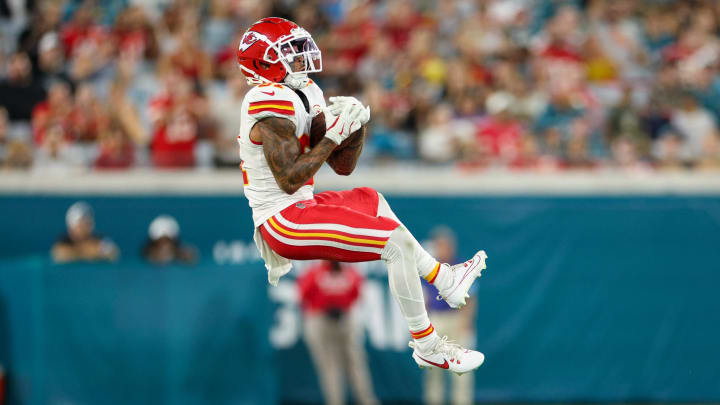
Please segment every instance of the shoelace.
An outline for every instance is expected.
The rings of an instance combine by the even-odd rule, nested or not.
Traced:
[[[452,359],[458,359],[462,353],[462,347],[458,344],[453,341],[448,339],[448,336],[442,336],[436,344],[433,350],[434,352],[448,355]]]
[[[433,353],[437,353],[444,354],[449,356],[451,360],[459,359],[464,349],[458,344],[451,340],[449,340],[448,336],[441,337],[432,350]],[[416,344],[413,340],[407,343],[409,347],[415,349]]]
[[[474,257],[465,262],[452,266],[451,267],[448,263],[444,263],[442,264],[447,266],[454,272],[456,268],[460,266],[464,266],[467,267],[474,259]],[[437,302],[446,299],[440,294],[439,293],[436,297]]]

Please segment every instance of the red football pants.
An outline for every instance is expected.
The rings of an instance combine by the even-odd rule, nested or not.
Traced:
[[[260,228],[263,238],[276,253],[286,258],[296,260],[308,260],[321,259],[345,262],[357,262],[379,260],[382,251],[390,235],[399,224],[391,218],[377,216],[379,198],[377,192],[371,188],[356,188],[351,190],[337,192],[331,191],[316,194],[312,200],[301,201],[286,208],[278,214],[267,220]]]

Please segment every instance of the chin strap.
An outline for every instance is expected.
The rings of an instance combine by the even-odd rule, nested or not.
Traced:
[[[286,75],[285,79],[283,80],[285,84],[292,88],[297,90],[301,89],[305,87],[309,84],[309,77],[305,73],[301,74],[290,74]]]

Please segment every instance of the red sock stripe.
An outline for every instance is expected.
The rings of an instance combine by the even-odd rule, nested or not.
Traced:
[[[427,328],[421,331],[417,332],[410,331],[413,339],[419,339],[427,336],[434,332],[434,328],[432,324],[429,324],[431,325]]]

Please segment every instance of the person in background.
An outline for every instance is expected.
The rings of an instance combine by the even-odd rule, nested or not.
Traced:
[[[11,138],[9,131],[10,124],[7,110],[0,105],[0,168],[18,169],[29,168],[32,162],[32,155],[30,150],[26,144],[20,140]]]
[[[68,141],[67,130],[60,122],[54,122],[46,125],[40,146],[35,152],[33,169],[38,172],[49,173],[55,176],[66,175],[74,171],[82,169],[83,159],[83,155],[81,151]]]
[[[115,261],[119,255],[118,249],[114,242],[108,238],[104,238],[94,233],[94,227],[95,223],[93,210],[86,202],[80,201],[75,203],[67,210],[66,217],[67,234],[63,235],[53,246],[51,252],[53,259],[56,263],[61,263],[77,261]]]
[[[678,107],[673,112],[671,120],[672,125],[683,137],[685,141],[685,154],[686,159],[693,162],[697,162],[702,158],[708,139],[715,137],[718,133],[718,127],[715,118],[710,111],[702,107],[694,96],[686,93],[681,96]]]
[[[491,93],[487,98],[485,104],[488,115],[479,121],[476,128],[474,158],[480,166],[501,164],[505,165],[517,161],[521,148],[522,140],[525,136],[525,130],[512,112],[512,106],[516,102],[515,98],[511,93],[504,91]]]
[[[433,324],[440,330],[458,338],[460,346],[471,345],[474,335],[475,302],[472,298],[467,300],[467,306],[461,311],[456,311],[449,307],[445,301],[439,301],[434,298],[429,284],[426,284],[426,301],[429,313],[433,320]],[[447,378],[451,379],[450,403],[457,405],[473,404],[474,377],[472,373],[460,376],[446,373],[442,369],[432,368],[427,368],[424,373],[423,390],[424,403],[430,405],[447,404],[445,392]],[[430,231],[431,238],[428,243],[429,251],[441,262],[456,263],[456,237],[452,230],[445,226],[439,226]],[[476,294],[470,293],[471,298]]]
[[[238,72],[227,79],[227,85],[220,90],[216,91],[211,98],[211,111],[217,126],[218,131],[215,140],[215,164],[219,167],[237,167],[240,162],[238,151],[237,136],[238,129],[240,126],[241,118],[237,111],[241,111],[243,98],[249,89],[241,72]]]
[[[18,52],[9,57],[6,69],[6,75],[4,80],[0,80],[0,106],[4,106],[7,109],[10,120],[14,122],[30,122],[34,107],[46,97],[46,93],[41,83],[32,79],[31,61],[25,52]]]
[[[176,71],[167,72],[165,79],[165,89],[151,100],[149,108],[152,125],[150,146],[153,165],[159,168],[176,168],[191,167],[195,165],[195,156],[194,151],[198,135],[199,125],[195,109],[199,97],[196,93],[192,82]]]
[[[108,128],[102,131],[99,137],[99,153],[94,165],[96,169],[128,169],[134,163],[134,150],[129,138],[123,129],[122,125],[115,121],[112,121]]]
[[[53,124],[60,124],[63,128],[64,133],[63,137],[69,141],[73,139],[71,132],[71,114],[73,107],[73,96],[69,85],[64,82],[56,82],[49,88],[47,99],[36,104],[32,113],[32,122],[33,139],[36,145],[40,146],[43,145],[46,133]]]
[[[429,117],[429,124],[426,129],[421,132],[419,136],[419,154],[425,161],[435,163],[445,163],[457,161],[463,154],[465,149],[472,144],[475,129],[473,123],[468,120],[454,120],[452,106],[446,103],[440,103],[432,112]]]
[[[67,72],[66,62],[61,44],[56,32],[48,32],[41,37],[38,43],[37,50],[38,54],[37,61],[37,78],[42,84],[45,89],[49,89],[55,82],[61,81],[72,85],[72,81]]]
[[[323,261],[309,269],[298,278],[298,288],[304,315],[304,337],[314,363],[326,404],[336,405],[345,403],[344,376],[347,372],[356,402],[360,404],[377,404],[378,401],[374,393],[368,368],[364,346],[359,338],[360,334],[353,322],[350,311],[357,300],[363,283],[363,278],[352,266],[342,265],[338,262]]]
[[[148,231],[149,239],[146,243],[143,249],[143,255],[146,260],[154,264],[163,265],[177,262],[187,264],[195,263],[197,255],[196,250],[193,246],[183,244],[180,239],[180,228],[178,223],[172,216],[166,215],[160,215],[151,222]]]

